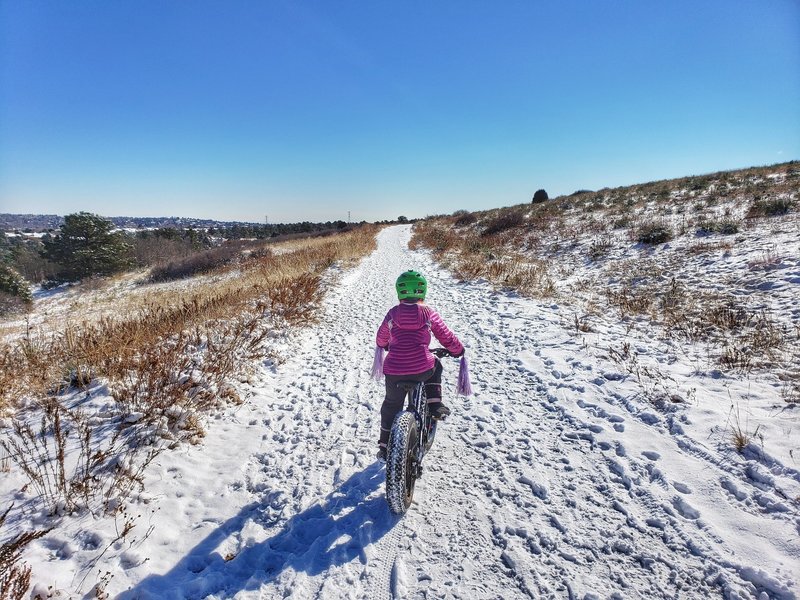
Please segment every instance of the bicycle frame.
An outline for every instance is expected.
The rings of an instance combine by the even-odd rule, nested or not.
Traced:
[[[386,496],[390,511],[394,514],[404,514],[413,500],[415,481],[422,476],[422,460],[431,447],[435,437],[437,422],[431,414],[425,389],[426,381],[406,381],[396,382],[404,391],[406,408],[398,413],[393,422],[388,442],[386,461]],[[450,354],[444,349],[435,349],[431,351],[439,357]]]
[[[432,417],[429,410],[425,390],[425,383],[420,381],[409,393],[408,410],[414,413],[417,424],[417,429],[419,433],[419,439],[416,451],[416,459],[414,463],[415,478],[421,475],[422,460],[429,449],[435,436],[436,422]]]

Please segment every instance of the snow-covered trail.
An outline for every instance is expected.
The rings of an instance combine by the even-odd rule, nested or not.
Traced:
[[[770,512],[759,498],[776,490],[776,478],[763,469],[746,490],[715,454],[683,434],[679,417],[653,413],[603,386],[614,381],[581,361],[582,348],[537,311],[536,302],[491,292],[487,286],[459,284],[422,254],[407,249],[410,226],[384,229],[376,251],[345,277],[327,297],[321,324],[310,331],[293,359],[264,376],[247,404],[212,427],[205,444],[164,460],[147,485],[161,509],[151,517],[155,531],[138,549],[122,556],[117,586],[127,581],[124,598],[317,598],[716,597],[795,597],[797,582],[792,570],[799,555],[797,510],[775,498]],[[454,414],[440,427],[409,513],[401,519],[389,515],[383,496],[383,468],[374,458],[383,385],[368,379],[376,327],[394,301],[394,278],[409,267],[424,271],[430,284],[429,301],[468,347],[476,395],[467,400],[452,397],[457,361],[446,363],[445,392]],[[797,472],[784,468],[783,478],[800,482]]]

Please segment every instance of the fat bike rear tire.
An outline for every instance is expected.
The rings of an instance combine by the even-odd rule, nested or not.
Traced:
[[[419,439],[416,419],[413,413],[409,411],[403,411],[395,418],[389,437],[386,467],[386,497],[389,508],[392,513],[398,515],[404,514],[412,502],[415,482],[414,463],[416,459],[418,440]]]

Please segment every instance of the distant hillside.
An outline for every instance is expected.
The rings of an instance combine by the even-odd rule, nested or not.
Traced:
[[[248,222],[224,221],[183,217],[107,217],[117,228],[130,230],[179,229],[186,229],[202,230],[226,239],[254,238],[263,239],[295,234],[304,234],[345,229],[349,223],[340,220],[314,223],[306,221],[293,223],[279,223],[265,224]],[[0,214],[0,231],[34,234],[56,230],[64,223],[63,217],[58,215],[11,214]]]
[[[143,229],[171,227],[176,228],[227,228],[235,226],[253,226],[262,224],[248,222],[220,221],[205,219],[177,217],[133,217],[120,216],[116,217],[106,217],[118,227],[123,228]],[[63,216],[57,215],[22,214],[0,214],[0,230],[10,231],[21,230],[44,231],[60,227],[63,222]]]

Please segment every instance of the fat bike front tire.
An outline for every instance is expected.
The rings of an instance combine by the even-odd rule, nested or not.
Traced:
[[[403,411],[395,418],[389,437],[386,467],[386,497],[389,508],[392,513],[398,515],[404,514],[412,502],[415,482],[414,463],[416,459],[417,447],[419,439],[415,415],[409,411]]]

